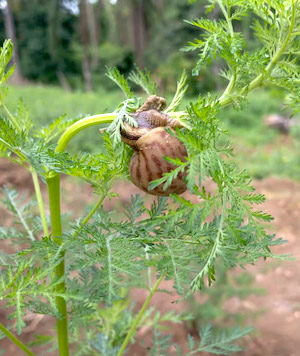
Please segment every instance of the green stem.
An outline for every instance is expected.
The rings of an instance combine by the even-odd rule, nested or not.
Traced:
[[[232,37],[234,36],[234,32],[231,19],[230,16],[230,11],[228,7],[227,8],[227,12],[223,4],[220,0],[217,0],[217,2],[225,18],[228,25],[230,36]]]
[[[34,237],[33,233],[29,227],[19,208],[17,206],[14,200],[15,199],[10,198],[10,196],[8,196],[8,198],[10,201],[10,202],[14,208],[15,211],[18,216],[19,219],[24,228],[27,233],[29,238],[33,241],[35,241],[35,237]]]
[[[105,199],[105,195],[104,195],[100,197],[100,198],[91,210],[83,220],[79,226],[74,232],[72,236],[73,237],[74,237],[78,236],[79,232],[81,226],[85,225],[95,213],[101,205],[102,204],[104,199]],[[58,250],[57,254],[55,257],[55,259],[59,258],[59,256],[60,250]]]
[[[152,284],[152,273],[151,268],[149,265],[147,268],[148,283],[148,287],[150,291],[151,290]],[[145,251],[146,259],[149,260],[149,255],[148,253],[149,245],[146,245],[144,249]]]
[[[4,334],[16,345],[26,354],[30,356],[35,356],[35,354],[30,351],[26,346],[25,344],[24,344],[11,333],[1,322],[0,324],[0,331]]]
[[[285,51],[288,44],[291,38],[294,29],[295,23],[296,14],[295,3],[296,2],[292,1],[292,8],[291,23],[288,34],[287,35],[285,40],[282,45],[278,49],[272,59],[266,67],[265,72],[270,73],[279,60],[284,51]],[[242,91],[242,95],[246,92],[248,92],[256,88],[262,83],[263,79],[263,75],[261,72],[249,85],[248,87],[244,87]]]
[[[53,239],[59,246],[63,243],[61,239],[62,233],[61,213],[60,204],[60,175],[53,172],[52,175],[47,178],[47,183],[49,196],[50,214]],[[76,122],[67,129],[61,137],[56,148],[56,152],[63,152],[71,139],[79,132],[85,128],[95,125],[106,123],[110,123],[118,115],[114,113],[98,115],[85,118]],[[56,297],[56,302],[58,311],[60,314],[61,318],[57,320],[57,329],[59,352],[59,356],[69,356],[68,323],[66,302],[63,297]],[[60,263],[55,270],[55,275],[57,278],[61,278],[65,277],[65,251],[62,249],[59,253]],[[86,217],[82,223],[86,223],[95,212],[103,201],[104,197],[102,197]],[[64,293],[66,289],[65,280],[55,287],[57,292]]]
[[[49,196],[50,212],[53,239],[57,244],[61,245],[62,241],[61,239],[62,233],[61,213],[60,208],[60,176],[56,174],[54,176],[47,178],[47,183]],[[59,356],[69,356],[68,341],[68,326],[67,313],[66,302],[63,297],[57,296],[56,299],[57,309],[60,315],[60,319],[57,319],[57,332],[58,338]],[[65,253],[63,249],[59,255],[61,261],[55,270],[55,275],[57,278],[61,278],[65,276],[65,266],[64,259]],[[65,281],[63,281],[56,286],[56,291],[60,293],[64,293],[66,289]]]
[[[46,217],[45,212],[44,205],[41,192],[37,174],[35,170],[31,167],[31,172],[33,180],[36,195],[38,203],[40,215],[42,222],[43,229],[45,237],[46,236],[50,235],[49,234]],[[8,109],[2,100],[1,104],[8,116],[9,116],[10,120],[16,129],[20,132],[22,131],[22,130],[18,122]],[[17,151],[11,150],[15,153],[22,159],[24,160],[24,157],[22,153]],[[29,235],[32,240],[34,240],[34,238],[32,233],[30,230]],[[15,162],[19,164],[21,163],[17,162]]]
[[[83,225],[87,224],[87,223],[99,208],[102,204],[105,198],[105,194],[104,196],[103,194],[91,210],[83,220],[77,230],[73,233],[73,237],[76,237],[78,235],[80,227]]]
[[[296,17],[296,10],[295,1],[292,1],[292,7],[291,22],[290,26],[289,31],[283,43],[277,50],[275,54],[271,60],[268,64],[265,69],[265,73],[261,73],[246,86],[241,90],[241,95],[244,95],[260,86],[263,82],[264,77],[266,73],[270,73],[273,69],[286,49],[287,46],[291,39],[294,30]],[[232,98],[224,94],[216,102],[222,107],[229,105],[232,101]]]
[[[17,131],[22,132],[22,129],[15,117],[13,116],[6,106],[2,100],[2,97],[1,100],[1,104],[4,110],[8,116],[11,122]]]
[[[230,35],[233,39],[234,35],[234,32],[231,19],[230,18],[230,11],[227,7],[227,12],[222,2],[218,0],[218,4],[226,20],[228,27]],[[234,87],[236,80],[236,73],[234,73],[231,77],[231,78],[223,94],[219,99],[219,101],[221,101],[227,97],[230,94]]]
[[[290,26],[289,31],[283,44],[276,52],[273,58],[270,62],[266,68],[266,71],[271,71],[274,67],[278,61],[285,50],[288,44],[291,39],[292,34],[294,30],[296,18],[296,10],[295,1],[293,0],[292,3],[292,7],[291,22]]]
[[[236,74],[232,75],[227,87],[226,88],[224,92],[220,98],[219,99],[219,103],[224,101],[232,91],[234,87],[236,80],[236,75],[234,75]]]
[[[105,123],[109,123],[113,121],[117,116],[117,114],[115,113],[107,113],[109,114],[104,114],[96,115],[84,118],[76,122],[67,129],[61,137],[58,142],[56,149],[57,152],[63,152],[65,149],[68,143],[72,138],[74,136],[79,132],[85,128],[96,125]]]
[[[151,289],[149,294],[138,314],[137,316],[133,322],[131,327],[117,355],[118,356],[122,356],[128,344],[135,333],[138,326],[154,294],[157,290],[165,275],[163,273],[158,280],[156,282],[153,288]]]
[[[47,222],[45,211],[44,204],[42,196],[37,173],[33,168],[31,171],[31,172],[35,190],[36,196],[38,202],[39,210],[43,228],[44,236],[49,236],[49,232]]]

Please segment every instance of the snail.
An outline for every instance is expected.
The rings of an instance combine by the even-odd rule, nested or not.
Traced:
[[[122,141],[132,147],[135,151],[131,159],[129,169],[132,182],[138,187],[149,194],[163,196],[167,196],[173,193],[182,194],[187,188],[184,178],[184,173],[180,172],[177,177],[166,190],[163,190],[163,183],[149,191],[149,182],[163,177],[163,173],[167,173],[175,169],[175,165],[168,162],[163,158],[166,156],[174,159],[178,158],[183,162],[187,156],[187,151],[184,145],[175,137],[169,134],[164,128],[169,128],[182,127],[179,121],[161,112],[166,106],[166,99],[152,95],[146,101],[133,115],[139,127],[133,127],[124,121],[124,127],[121,131]]]

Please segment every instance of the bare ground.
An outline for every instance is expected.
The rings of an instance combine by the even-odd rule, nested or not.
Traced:
[[[226,307],[235,310],[250,312],[265,310],[252,324],[256,330],[254,334],[245,338],[244,342],[245,350],[238,355],[245,356],[300,356],[300,339],[299,335],[300,325],[300,241],[299,237],[300,225],[300,184],[286,179],[272,178],[254,182],[258,192],[266,194],[267,200],[261,208],[275,217],[273,226],[274,232],[289,242],[273,249],[277,254],[292,253],[296,260],[287,262],[261,261],[255,266],[249,266],[248,270],[255,278],[256,285],[263,288],[268,292],[264,295],[249,296],[245,301],[235,297],[226,303]],[[93,201],[91,189],[83,184],[74,184],[73,180],[66,179],[63,183],[63,194],[65,198],[63,208],[66,213],[71,207],[76,216],[81,213],[82,207],[81,201],[86,201],[88,196],[91,203]],[[17,167],[0,160],[0,186],[9,183],[28,194],[34,191],[30,175]],[[29,315],[28,326],[21,338],[25,342],[32,341],[34,333],[49,334],[54,321],[47,317],[40,320],[35,319]],[[184,308],[184,304],[173,304],[175,296],[158,293],[153,299],[153,304],[160,310],[164,312],[175,309],[179,311]],[[120,199],[112,201],[106,201],[105,205],[108,210],[113,206],[120,207],[129,200],[131,194],[140,193],[130,183],[126,188],[123,184],[116,187],[120,194]],[[21,356],[25,353],[19,351],[8,339],[0,340],[0,350],[6,349],[5,355]],[[185,326],[176,326],[169,332],[174,335],[174,340],[184,345],[188,331]],[[150,346],[150,330],[145,328],[139,333],[139,338],[144,340],[145,344]],[[145,292],[136,290],[132,292],[138,306],[142,304],[145,297]],[[0,225],[9,224],[10,220],[0,205]],[[137,346],[131,350],[130,356],[140,356],[149,354]],[[0,320],[6,325],[7,310],[1,308],[0,313]],[[37,355],[44,355],[40,348],[33,348]],[[5,245],[4,250],[12,251],[17,247],[9,247]],[[166,282],[163,287],[170,287],[170,283]]]

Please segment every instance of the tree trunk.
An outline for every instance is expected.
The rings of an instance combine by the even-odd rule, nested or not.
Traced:
[[[113,6],[110,1],[111,0],[102,0],[103,5],[105,13],[108,19],[109,25],[108,40],[112,42],[118,41],[117,40],[117,27],[116,20],[115,11],[118,6],[118,4]]]
[[[144,65],[144,53],[147,43],[147,29],[146,20],[145,5],[144,0],[131,0],[132,10],[132,20],[133,28],[134,46],[135,58],[138,66],[143,67]]]
[[[91,65],[89,57],[89,30],[88,25],[87,4],[87,0],[80,0],[79,2],[80,18],[80,35],[83,51],[82,68],[82,72],[84,80],[85,86],[86,91],[92,91],[92,84]]]
[[[49,52],[53,60],[57,65],[56,75],[63,89],[69,91],[71,90],[71,88],[66,77],[63,72],[61,66],[61,62],[58,53],[58,48],[59,44],[58,33],[59,22],[60,10],[60,0],[52,0],[52,2],[49,2],[48,25],[48,34]]]
[[[57,61],[58,53],[57,55],[58,39],[58,34],[59,14],[59,10],[60,0],[52,0],[52,2],[49,2],[48,24],[48,36],[49,50],[50,54],[54,61]]]
[[[125,47],[134,48],[134,32],[132,29],[132,16],[128,16],[128,10],[131,14],[132,13],[131,6],[132,8],[131,2],[127,1],[124,6],[115,5],[114,12],[116,28],[116,39],[121,45]]]
[[[15,66],[15,70],[13,75],[11,79],[11,81],[17,84],[23,83],[24,79],[21,72],[19,57],[17,43],[15,28],[12,11],[12,0],[7,0],[7,4],[6,5],[3,9],[5,25],[6,37],[10,39],[13,43],[14,45],[13,56],[13,62]]]
[[[68,91],[72,91],[72,89],[69,83],[65,74],[59,69],[58,69],[56,73],[57,76],[61,86],[64,90]]]
[[[87,21],[89,33],[89,41],[92,52],[91,53],[91,68],[94,69],[99,65],[99,53],[98,49],[99,39],[99,35],[98,28],[97,24],[95,20],[95,14],[93,6],[89,1],[86,1],[86,9]]]

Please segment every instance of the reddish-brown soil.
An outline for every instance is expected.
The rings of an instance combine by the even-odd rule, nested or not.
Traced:
[[[261,208],[275,217],[272,229],[277,235],[286,239],[289,243],[276,247],[273,251],[279,254],[292,253],[296,261],[281,262],[275,260],[261,261],[255,266],[249,266],[248,271],[254,276],[256,286],[266,289],[265,295],[250,296],[243,300],[233,296],[225,305],[233,311],[260,312],[258,317],[250,322],[255,328],[255,333],[245,338],[244,342],[245,350],[238,355],[245,356],[300,356],[300,270],[299,266],[300,252],[300,241],[299,237],[300,225],[300,184],[287,179],[270,178],[255,182],[256,191],[266,194],[267,200]],[[62,184],[64,200],[63,209],[66,213],[70,208],[78,216],[82,210],[82,201],[93,201],[91,189],[83,184],[76,184],[72,179],[65,179]],[[30,194],[33,190],[30,175],[17,167],[0,160],[0,186],[9,183],[18,188],[26,194]],[[33,340],[34,333],[48,334],[53,325],[53,320],[47,317],[38,320],[28,315],[28,327],[20,338],[25,342]],[[185,304],[175,304],[171,302],[177,297],[163,293],[157,293],[152,302],[158,309],[164,312],[171,310],[181,311]],[[130,199],[130,195],[138,192],[132,184],[127,185],[121,184],[115,189],[120,193],[120,197],[111,201],[106,201],[105,205],[108,210],[113,206],[119,208]],[[174,340],[183,346],[188,332],[186,326],[175,326],[168,332],[174,335]],[[25,354],[19,351],[8,339],[0,340],[0,350],[6,349],[5,355],[21,356]],[[135,290],[131,294],[137,302],[137,307],[141,305],[147,292]],[[143,328],[140,332],[139,337],[144,340],[145,344],[150,346],[150,330]],[[0,205],[0,225],[9,224],[11,220]],[[130,356],[144,356],[149,355],[139,347],[135,347],[130,351]],[[6,325],[7,310],[2,308],[0,312],[0,320]],[[40,348],[32,348],[37,355],[44,355]],[[11,251],[16,247],[10,247],[4,244],[3,249]],[[163,287],[168,288],[171,284],[166,282]]]

